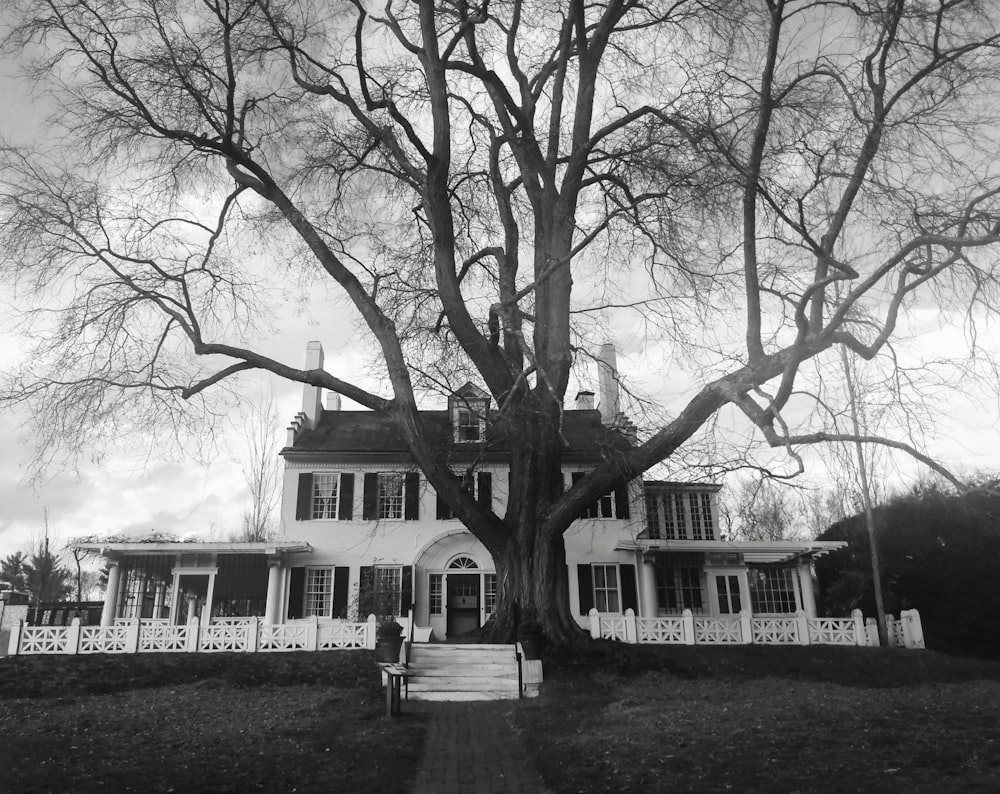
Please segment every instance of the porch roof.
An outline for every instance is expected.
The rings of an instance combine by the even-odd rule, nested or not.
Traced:
[[[671,552],[734,552],[743,554],[744,561],[749,564],[761,564],[789,562],[801,558],[816,558],[847,545],[847,541],[791,540],[762,541],[694,540],[678,540],[631,539],[620,541],[616,548],[620,550],[640,550],[644,557],[654,557],[660,554]]]
[[[206,553],[269,555],[294,552],[307,553],[313,551],[310,543],[295,541],[267,542],[195,542],[169,541],[165,542],[100,542],[70,543],[68,547],[84,551],[97,552],[103,556],[154,555],[164,555]]]

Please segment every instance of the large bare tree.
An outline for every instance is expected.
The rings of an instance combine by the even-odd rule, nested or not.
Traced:
[[[367,2],[360,0],[24,0],[11,46],[22,46],[59,103],[47,151],[5,151],[0,261],[35,306],[33,363],[15,373],[4,392],[9,402],[32,401],[43,460],[57,460],[61,441],[88,442],[105,434],[192,421],[177,401],[199,401],[251,368],[330,389],[392,418],[430,483],[493,555],[500,584],[494,630],[508,631],[515,601],[560,641],[578,636],[568,603],[562,535],[588,503],[688,446],[726,405],[737,408],[767,445],[786,448],[854,436],[825,428],[798,389],[808,361],[836,363],[839,347],[865,359],[880,356],[914,309],[977,320],[993,309],[1000,214],[996,160],[998,60],[996,14],[979,2],[870,2],[555,0]],[[682,408],[562,493],[560,416],[574,363],[621,317],[639,315],[692,387]],[[466,495],[423,433],[416,410],[421,392],[465,373],[485,386],[512,432],[511,493],[505,515],[494,515]],[[343,372],[307,371],[264,353],[269,301],[297,280],[318,316],[346,308],[365,330],[387,384],[379,394]],[[252,266],[258,252],[287,264],[280,275]],[[904,441],[884,440],[930,460]]]

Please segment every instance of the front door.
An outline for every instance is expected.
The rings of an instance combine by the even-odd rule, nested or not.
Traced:
[[[447,576],[447,636],[451,638],[461,636],[478,628],[480,624],[480,574],[459,574],[450,572]]]

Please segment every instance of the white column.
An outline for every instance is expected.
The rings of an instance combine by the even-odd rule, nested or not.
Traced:
[[[155,588],[153,617],[158,619],[162,617],[162,611],[165,604],[166,592],[166,584],[163,582],[157,582]]]
[[[190,593],[187,596],[187,604],[186,621],[190,624],[193,619],[197,617],[197,595]]]
[[[813,585],[811,566],[808,560],[804,560],[800,562],[798,569],[801,598],[802,602],[800,606],[808,618],[816,618],[817,616],[814,590]]]
[[[268,579],[264,621],[265,625],[274,625],[279,622],[278,618],[281,592],[281,563],[280,559],[270,559],[268,562]]]
[[[658,601],[656,587],[654,566],[649,563],[643,563],[641,553],[637,553],[637,570],[639,571],[641,588],[639,610],[641,617],[656,617],[658,613]]]
[[[101,626],[113,626],[116,614],[118,593],[120,585],[121,566],[119,561],[112,561],[109,568],[108,575],[108,579],[101,619]]]

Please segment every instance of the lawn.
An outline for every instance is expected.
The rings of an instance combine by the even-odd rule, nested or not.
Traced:
[[[546,662],[546,683],[539,698],[509,705],[522,742],[554,794],[577,792],[905,792],[1000,792],[1000,663],[956,658],[934,653],[842,648],[730,648],[642,647],[595,643],[586,651],[553,655]],[[0,658],[0,789],[21,792],[104,791],[344,791],[407,792],[422,753],[425,723],[412,709],[400,720],[387,721],[377,675],[369,651],[291,654],[36,657]]]

